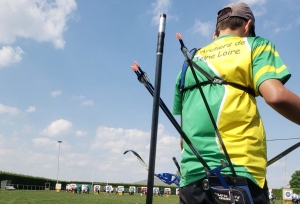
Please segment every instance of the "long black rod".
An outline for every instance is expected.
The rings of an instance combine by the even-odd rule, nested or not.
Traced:
[[[156,58],[156,65],[155,86],[153,100],[152,124],[151,131],[150,149],[149,162],[148,180],[147,185],[147,193],[146,204],[152,204],[153,198],[154,175],[155,167],[156,148],[157,142],[158,117],[159,115],[159,105],[160,93],[161,81],[162,63],[163,55],[164,39],[165,35],[166,15],[161,13],[160,18],[158,37],[157,47]]]
[[[295,144],[279,154],[267,162],[267,166],[268,166],[274,163],[291,152],[300,146],[300,142],[299,142]]]
[[[204,167],[208,170],[210,170],[210,168],[208,165],[197,150],[183,130],[182,130],[180,126],[165,104],[161,98],[160,100],[160,106],[163,111],[175,128],[193,152]],[[153,87],[151,84],[152,83],[147,82],[147,86],[145,86],[152,96],[153,96],[154,92]]]

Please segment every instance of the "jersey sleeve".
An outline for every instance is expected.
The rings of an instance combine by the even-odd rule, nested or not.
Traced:
[[[179,87],[181,76],[181,72],[180,72],[176,80],[175,91],[174,95],[173,108],[173,114],[176,115],[181,115],[182,113],[182,100],[181,93]]]
[[[255,88],[255,92],[259,95],[259,87],[261,83],[269,79],[277,79],[281,81],[284,85],[287,82],[291,75],[287,68],[283,63],[277,51],[276,50],[274,45],[269,41],[265,39],[260,38],[259,42],[256,43],[252,52],[252,58],[253,84]]]

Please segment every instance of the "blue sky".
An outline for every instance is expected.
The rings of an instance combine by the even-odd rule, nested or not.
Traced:
[[[62,140],[59,157],[59,179],[66,180],[102,181],[115,182],[133,182],[147,179],[147,172],[131,154],[122,155],[124,151],[130,149],[136,150],[148,164],[153,99],[145,88],[137,80],[130,68],[134,61],[138,61],[143,70],[147,72],[151,82],[154,83],[159,14],[165,13],[167,17],[162,73],[161,97],[171,111],[175,79],[184,60],[175,33],[181,32],[187,48],[200,48],[211,42],[218,10],[232,1],[227,0],[207,1],[192,0],[188,1],[163,0],[143,1],[130,0],[124,1],[119,0],[103,1],[68,0],[1,0],[0,6],[0,170],[56,179],[58,170],[58,140]],[[297,60],[299,56],[300,6],[298,0],[246,0],[256,15],[256,34],[272,41],[276,46],[280,55],[292,74],[292,78],[287,82],[286,86],[300,96],[299,83],[300,73]],[[179,135],[162,111],[160,111],[156,160],[156,173],[166,172],[175,173],[176,168],[172,160],[173,155],[180,161]],[[267,106],[262,98],[257,98],[259,107],[265,126],[268,140],[283,138],[299,138],[299,126],[288,121]],[[294,172],[300,169],[298,149],[269,167],[267,176],[270,188],[277,188],[287,184]],[[299,140],[268,141],[268,158],[270,159]]]

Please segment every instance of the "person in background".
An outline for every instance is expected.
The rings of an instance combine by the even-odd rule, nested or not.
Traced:
[[[270,203],[273,204],[275,204],[276,200],[276,196],[274,192],[271,192],[271,196],[272,196]]]

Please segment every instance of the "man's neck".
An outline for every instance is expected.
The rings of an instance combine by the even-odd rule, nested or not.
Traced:
[[[241,37],[247,37],[247,35],[245,34],[243,29],[242,28],[234,30],[229,29],[231,28],[227,28],[225,29],[220,31],[219,36],[220,37],[226,35],[233,35]]]

